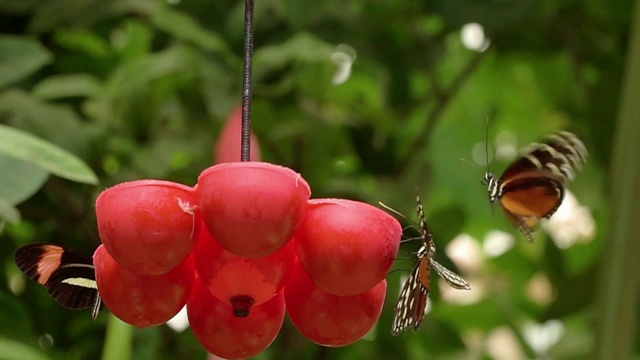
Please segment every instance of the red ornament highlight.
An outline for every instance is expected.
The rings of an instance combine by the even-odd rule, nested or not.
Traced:
[[[301,265],[318,286],[329,293],[343,296],[359,294],[372,288],[386,277],[398,252],[402,231],[400,223],[385,211],[365,203],[343,199],[314,199],[309,201],[307,215],[296,234],[296,250]]]
[[[287,168],[271,164],[258,162],[240,162],[215,165],[202,172],[198,180],[198,189],[199,201],[205,225],[211,235],[227,250],[237,255],[247,257],[260,257],[269,255],[281,248],[290,240],[303,217],[307,207],[306,203],[310,195],[310,188],[301,175]]]
[[[386,288],[386,280],[382,280],[372,288],[360,294],[348,296],[339,296],[328,293],[317,286],[297,262],[285,287],[285,301],[288,313],[296,328],[306,337],[317,344],[334,347],[348,345],[360,339],[370,331],[378,320],[384,303]]]
[[[195,276],[195,269],[191,258],[189,257],[168,273],[160,275],[138,275],[126,269],[114,260],[107,251],[105,246],[100,245],[95,252],[93,258],[96,274],[96,279],[99,293],[105,305],[112,313],[125,322],[141,328],[159,325],[163,324],[177,314],[186,303],[191,293]]]
[[[110,254],[119,264],[133,272],[143,275],[156,275],[169,272],[187,258],[194,246],[197,236],[199,223],[196,219],[197,208],[196,203],[197,199],[192,188],[184,185],[167,181],[153,180],[141,180],[123,183],[107,189],[100,194],[96,201],[96,214],[99,234],[102,242]]]

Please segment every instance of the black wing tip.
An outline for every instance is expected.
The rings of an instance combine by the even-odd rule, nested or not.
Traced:
[[[27,260],[44,253],[44,246],[52,244],[38,243],[31,243],[33,244],[22,245],[15,253],[14,258],[17,264],[23,263]]]
[[[28,244],[21,247],[17,250],[14,256],[15,263],[18,267],[26,276],[32,280],[37,281],[40,276],[38,272],[38,263],[42,257],[46,252],[45,246],[50,244],[38,243],[34,243],[32,244]]]

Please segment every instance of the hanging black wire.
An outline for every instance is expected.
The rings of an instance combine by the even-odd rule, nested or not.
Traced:
[[[243,81],[242,110],[241,154],[241,161],[250,161],[250,139],[251,119],[250,115],[251,105],[252,65],[253,39],[254,0],[245,0],[245,35],[244,58]]]

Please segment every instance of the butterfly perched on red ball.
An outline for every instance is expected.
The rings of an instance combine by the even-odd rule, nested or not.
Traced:
[[[588,153],[582,141],[575,134],[565,131],[560,131],[549,136],[544,142],[532,144],[528,151],[509,166],[500,178],[496,178],[491,172],[487,171],[481,183],[488,186],[489,199],[491,203],[498,201],[503,209],[507,217],[527,240],[531,241],[533,232],[538,228],[541,219],[547,219],[553,215],[561,204],[565,194],[564,183],[574,179],[576,171],[580,171],[587,158]]]
[[[448,269],[439,263],[433,258],[436,254],[436,249],[433,238],[428,229],[422,204],[418,195],[416,199],[417,205],[417,212],[419,221],[421,241],[424,243],[417,253],[416,263],[411,274],[403,286],[396,306],[395,315],[392,326],[392,335],[398,335],[410,327],[416,332],[421,324],[425,314],[428,296],[431,286],[430,269],[432,268],[451,286],[457,289],[469,290],[470,286],[461,276]]]
[[[102,304],[97,288],[93,259],[89,256],[61,246],[49,244],[38,243],[26,245],[18,249],[15,255],[16,264],[24,274],[31,279],[46,287],[51,296],[63,306],[73,309],[83,309],[91,307],[91,316],[95,321]]]

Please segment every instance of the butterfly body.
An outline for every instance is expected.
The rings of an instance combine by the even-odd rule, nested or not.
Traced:
[[[417,207],[418,217],[420,221],[420,231],[423,244],[416,254],[417,259],[411,274],[403,286],[396,307],[395,315],[392,327],[392,335],[398,335],[410,327],[412,327],[414,331],[418,330],[424,317],[429,293],[431,285],[431,274],[430,270],[433,269],[451,286],[457,289],[470,289],[468,283],[461,277],[437,262],[434,258],[436,251],[432,236],[429,232],[427,226],[422,205],[419,197],[417,197]]]
[[[16,252],[15,261],[20,270],[31,279],[46,287],[51,296],[63,306],[73,309],[79,309],[92,308],[92,319],[96,318],[101,307],[101,299],[98,292],[93,262],[91,257],[67,248],[50,244],[30,244],[22,247]]]
[[[508,218],[528,240],[532,240],[532,233],[538,228],[540,219],[546,219],[553,215],[561,204],[565,193],[564,186],[565,182],[574,180],[576,171],[581,170],[587,156],[587,151],[584,145],[576,135],[565,131],[561,131],[552,135],[543,143],[534,143],[526,154],[511,164],[500,178],[496,178],[491,172],[487,172],[482,181],[487,186],[490,203],[499,202]]]

